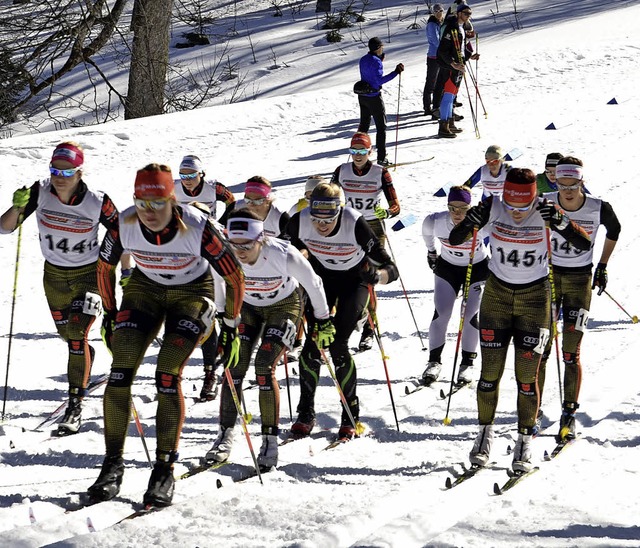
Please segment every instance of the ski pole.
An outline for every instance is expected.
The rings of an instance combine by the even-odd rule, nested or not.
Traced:
[[[22,214],[20,214],[18,218],[18,230],[16,256],[15,260],[14,277],[10,322],[8,344],[5,381],[2,411],[2,420],[4,422],[7,397],[11,350],[12,346],[13,330],[14,317],[17,294],[17,286],[19,266],[19,261],[21,245],[22,229]]]
[[[560,401],[561,409],[563,402],[563,397],[562,378],[559,347],[557,323],[557,316],[558,314],[556,297],[557,299],[552,260],[552,254],[550,228],[548,221],[546,224],[546,237],[549,273],[549,281],[551,293],[551,310],[552,328],[556,355]]]
[[[235,388],[231,374],[228,367],[224,367],[225,378],[226,378],[236,409],[241,418],[241,422],[244,434],[246,439],[256,472],[261,484],[264,485],[260,470],[248,430],[247,423],[243,414],[237,392]]]
[[[370,313],[368,318],[370,323],[380,350],[388,388],[396,425],[398,432],[400,432],[399,422],[398,420],[396,408],[393,395],[392,388],[386,361],[387,357],[383,348],[377,315],[374,308]],[[368,285],[370,299],[376,299],[372,285]]]
[[[132,397],[131,400],[131,409],[136,427],[138,433],[142,442],[150,467],[153,468],[153,464],[151,460],[150,454],[147,446],[146,441],[141,423]]]
[[[479,127],[478,129],[477,118],[473,106],[466,77],[466,71],[463,67],[462,73],[467,93],[467,97],[469,101],[469,104],[472,115],[476,137],[480,139]],[[454,44],[458,57],[458,62],[466,67],[464,57],[462,53],[460,40],[459,35],[457,31],[452,31],[451,35],[453,40]]]
[[[396,169],[395,164],[397,164],[398,143],[399,125],[399,112],[400,108],[401,88],[401,71],[398,76],[398,98],[397,102],[396,123],[396,138],[395,142],[394,165],[394,172]]]
[[[423,351],[427,351],[427,347],[425,345],[420,332],[411,304],[409,300],[405,286],[401,276],[395,256],[393,250],[391,246],[389,237],[387,235],[386,242],[390,251],[390,253],[398,271],[398,278],[401,284],[405,298],[409,308],[411,316],[417,332]]]
[[[349,419],[355,430],[358,435],[362,433],[363,428],[357,424],[355,419],[351,411],[343,391],[338,381],[334,370],[330,363],[330,361],[325,352],[323,348],[319,348],[324,364],[326,365],[331,377],[338,392],[343,406]]]
[[[474,82],[476,82],[475,89],[476,87],[475,104],[475,109],[477,113],[478,111],[478,90],[477,81],[474,77]],[[479,55],[478,48],[478,35],[476,32],[475,37],[476,44],[475,53]],[[476,58],[475,61],[475,73],[477,76],[478,72],[478,58]],[[486,117],[486,111],[485,113],[485,119]]]
[[[283,356],[283,360],[285,371],[286,385],[287,389],[288,403],[290,415],[290,421],[293,422],[292,412],[292,408],[290,390],[290,384],[288,368],[288,360],[286,348]]]
[[[474,224],[469,261],[467,267],[463,291],[461,306],[461,312],[453,364],[453,369],[451,377],[450,387],[445,418],[443,421],[444,425],[450,425],[451,423],[449,416],[450,405],[452,396],[458,356],[461,343],[461,339],[464,326],[464,322],[468,297],[470,286],[477,238],[479,227]]]
[[[616,301],[606,290],[602,291],[623,311],[632,321],[633,324],[638,323],[638,316],[634,315],[632,316],[623,308],[621,304]]]
[[[470,76],[474,85],[476,93],[477,98],[479,98],[481,106],[482,106],[485,119],[489,116],[487,112],[481,95],[479,89],[475,75],[474,76],[473,70],[470,70]],[[476,104],[476,111],[478,111],[477,106]]]
[[[468,84],[466,76],[466,72],[464,72],[463,77],[464,81],[470,108],[472,115],[472,119],[474,124],[475,134],[478,139],[481,137],[480,134],[477,119],[476,111],[474,110],[470,95]]]
[[[247,424],[251,423],[253,417],[252,414],[247,411],[246,402],[244,396],[244,392],[241,392],[240,398],[241,400],[244,418],[247,423]]]

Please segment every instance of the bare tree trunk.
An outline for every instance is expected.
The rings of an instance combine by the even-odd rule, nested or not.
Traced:
[[[135,0],[132,26],[134,34],[129,75],[128,92],[125,104],[125,119],[130,119],[162,114],[164,110],[164,91],[169,58],[168,52],[170,23],[173,4],[173,0]]]

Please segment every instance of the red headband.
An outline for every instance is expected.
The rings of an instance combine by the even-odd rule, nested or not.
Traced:
[[[507,180],[504,182],[503,199],[513,203],[531,203],[537,195],[537,189],[536,182],[528,183],[517,183]]]
[[[57,146],[54,150],[51,161],[52,162],[59,160],[65,161],[71,164],[76,168],[77,168],[83,165],[84,157],[83,151],[75,145],[65,143]]]
[[[136,176],[134,194],[136,198],[167,198],[174,196],[174,182],[171,172],[163,171],[155,171],[139,170]]]

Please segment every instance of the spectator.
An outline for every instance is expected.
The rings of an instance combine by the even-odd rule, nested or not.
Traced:
[[[384,46],[380,38],[374,37],[368,41],[369,52],[360,59],[359,65],[361,80],[367,83],[371,90],[369,93],[358,94],[358,98],[360,110],[360,120],[357,132],[368,133],[372,117],[374,118],[376,129],[376,140],[377,164],[385,166],[390,165],[386,152],[386,115],[384,102],[381,93],[382,85],[393,79],[404,71],[404,65],[400,62],[394,70],[386,75],[383,75]]]
[[[433,95],[439,71],[439,65],[437,59],[437,51],[440,40],[440,33],[444,18],[444,10],[441,4],[434,4],[433,9],[433,13],[428,20],[426,28],[426,35],[428,44],[427,61],[427,69],[425,85],[423,93],[423,106],[426,116],[431,115],[433,111],[432,105],[433,99]]]
[[[473,53],[465,47],[463,38],[465,34],[464,25],[469,22],[472,12],[470,7],[464,3],[457,5],[457,16],[449,18],[445,23],[445,28],[437,52],[438,61],[440,65],[439,77],[444,81],[442,97],[439,107],[439,128],[438,137],[447,138],[455,138],[457,133],[461,132],[461,129],[456,127],[454,123],[453,112],[454,101],[464,74],[464,63],[470,59],[476,60],[480,57],[477,53]]]

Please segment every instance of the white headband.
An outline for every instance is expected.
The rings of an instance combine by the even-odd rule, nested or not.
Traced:
[[[556,178],[560,178],[564,177],[577,179],[582,181],[583,177],[583,170],[582,166],[571,164],[558,164],[556,167]]]
[[[249,218],[232,218],[227,221],[227,233],[229,239],[236,238],[254,240],[258,240],[263,235],[264,227],[263,221]]]
[[[191,155],[187,155],[182,159],[179,170],[188,169],[193,170],[199,172],[203,172],[204,170],[202,162],[197,156]]]

